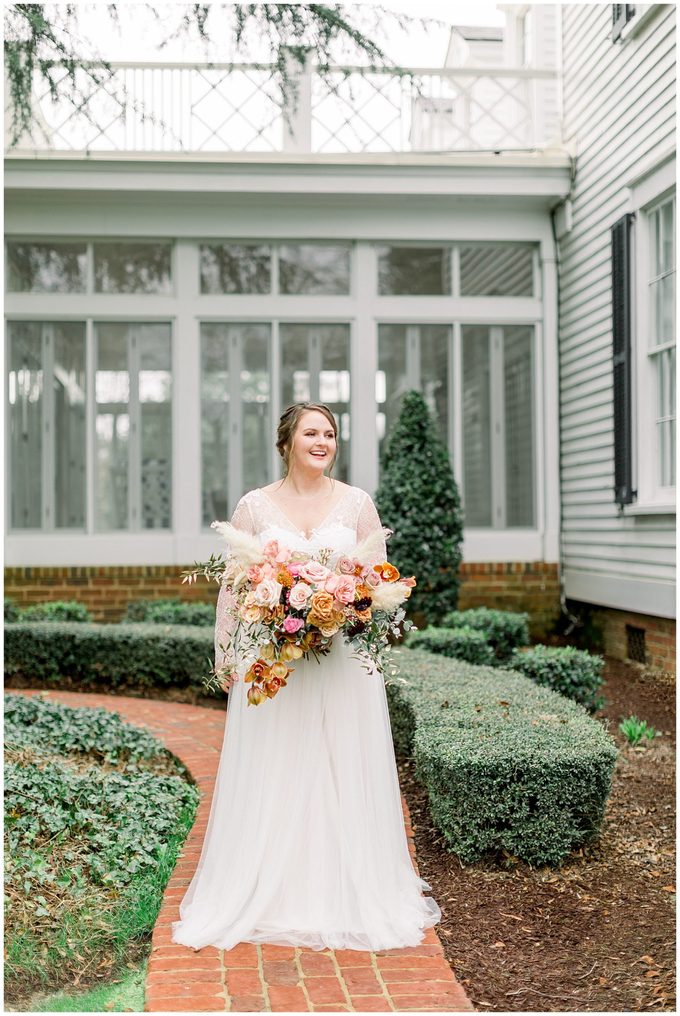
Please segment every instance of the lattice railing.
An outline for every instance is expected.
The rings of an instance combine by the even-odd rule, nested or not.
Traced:
[[[276,152],[280,150],[319,153],[454,151],[489,149],[528,149],[546,139],[541,137],[543,89],[557,76],[550,70],[464,68],[455,70],[410,69],[405,73],[354,67],[327,67],[323,76],[310,68],[297,75],[297,104],[284,112],[273,64],[228,64],[222,65],[113,63],[111,77],[97,85],[82,67],[76,80],[83,100],[76,108],[61,98],[54,102],[47,91],[36,91],[33,137],[22,139],[17,149],[48,149],[59,151],[184,152]]]

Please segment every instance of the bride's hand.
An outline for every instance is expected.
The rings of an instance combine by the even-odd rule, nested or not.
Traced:
[[[220,686],[225,693],[229,691],[233,683],[239,680],[237,672],[232,672],[232,673],[225,675],[220,682]]]

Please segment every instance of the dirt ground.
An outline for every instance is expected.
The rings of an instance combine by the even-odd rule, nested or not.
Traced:
[[[438,930],[449,961],[476,1008],[482,1011],[672,1011],[675,1007],[675,686],[624,663],[607,659],[603,692],[607,702],[596,717],[609,719],[609,729],[620,749],[600,840],[573,854],[560,869],[533,868],[502,856],[464,867],[456,856],[446,851],[443,839],[429,819],[426,794],[413,778],[411,761],[399,760],[401,785],[411,811],[419,868],[444,912]],[[662,735],[637,747],[629,746],[617,728],[620,719],[634,714],[655,727]]]

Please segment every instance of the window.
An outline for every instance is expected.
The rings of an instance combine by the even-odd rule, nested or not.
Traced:
[[[7,292],[58,293],[84,293],[86,289],[87,248],[85,243],[53,242],[26,242],[8,241],[7,246]]]
[[[534,433],[533,328],[526,326],[491,327],[465,324],[462,328],[462,381],[463,401],[461,419],[463,442],[463,500],[466,526],[503,528],[535,526]]]
[[[86,402],[85,327],[82,322],[27,322],[8,322],[8,340],[9,441],[11,485],[10,528],[15,529],[83,529],[85,524],[85,406]]]
[[[376,377],[376,400],[378,407],[377,423],[380,461],[386,446],[386,439],[398,418],[404,394],[411,389],[420,390],[436,423],[441,440],[449,447],[449,391],[451,379],[451,327],[446,325],[380,324],[378,335],[378,371]]]
[[[533,257],[534,245],[528,244],[479,242],[462,244],[460,248],[460,291],[462,296],[534,296],[533,271]]]
[[[280,325],[281,368],[281,405],[285,407],[293,402],[304,401],[322,402],[329,406],[335,417],[338,427],[338,454],[332,475],[345,482],[349,482],[350,440],[350,330],[348,324],[301,324],[288,323]]]
[[[625,26],[635,15],[635,5],[626,4],[620,5],[612,5],[612,41],[616,41],[620,37]]]
[[[675,320],[676,247],[675,242],[675,196],[647,209],[649,248],[648,273],[647,277],[649,326],[646,354],[649,374],[653,379],[652,388],[654,395],[652,402],[654,463],[653,484],[658,491],[675,487],[676,408],[675,375],[676,341]]]
[[[631,304],[631,356],[632,397],[629,412],[632,454],[632,475],[636,487],[634,503],[627,511],[640,512],[674,512],[676,480],[676,332],[675,323],[676,301],[676,223],[675,156],[671,154],[652,166],[643,167],[632,181],[629,191],[631,210],[631,264],[629,288]]]
[[[311,244],[285,244],[278,248],[279,266],[279,291],[283,294],[317,295],[345,295],[350,293],[350,245]]]
[[[95,293],[118,293],[169,294],[171,290],[171,244],[167,242],[111,242],[93,243]]]
[[[409,246],[405,247],[386,247],[378,248],[378,291],[380,295],[447,295],[451,293],[451,252],[449,247],[430,247]]]
[[[229,517],[231,508],[246,490],[265,485],[268,481],[271,438],[271,421],[270,417],[271,327],[268,323],[201,323],[201,410],[202,524],[208,527],[213,520]]]
[[[200,248],[200,292],[206,294],[239,293],[271,293],[271,249],[268,245],[252,244],[202,244]]]
[[[106,322],[95,324],[95,409],[96,413],[95,527],[98,531],[167,529],[171,527],[172,435],[171,418],[171,346],[170,325],[163,323],[136,324]]]

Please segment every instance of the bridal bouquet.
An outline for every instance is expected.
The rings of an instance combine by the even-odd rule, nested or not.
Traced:
[[[416,584],[415,577],[402,578],[397,568],[387,561],[369,565],[385,533],[391,535],[391,530],[377,530],[356,546],[350,556],[340,557],[333,568],[328,563],[334,551],[327,547],[312,554],[291,550],[273,539],[262,548],[257,539],[226,522],[212,522],[212,526],[228,541],[231,551],[226,561],[214,554],[209,561],[183,573],[183,581],[194,581],[199,573],[223,583],[230,592],[228,614],[235,624],[230,648],[223,647],[226,663],[205,682],[208,687],[221,686],[221,679],[235,668],[234,644],[253,660],[243,679],[252,685],[247,692],[248,704],[256,705],[275,696],[286,683],[294,660],[312,655],[317,659],[330,651],[333,639],[341,633],[368,671],[374,667],[382,674],[391,648],[387,635],[400,636],[399,624],[407,631],[414,627],[401,606]]]

